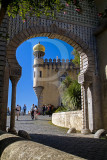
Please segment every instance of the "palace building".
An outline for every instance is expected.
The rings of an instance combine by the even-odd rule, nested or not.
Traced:
[[[50,104],[54,105],[54,107],[60,106],[61,104],[61,94],[59,88],[59,87],[61,83],[65,78],[65,77],[69,75],[72,79],[77,79],[77,76],[79,72],[79,68],[74,66],[73,62],[72,64],[72,58],[71,60],[67,59],[66,62],[63,58],[62,60],[57,58],[52,60],[51,57],[49,60],[47,59],[44,60],[43,57],[45,54],[45,47],[39,43],[40,44],[36,44],[33,48],[34,60],[34,64],[33,66],[34,70],[33,87],[34,90],[38,99],[38,106],[40,110],[43,104]]]

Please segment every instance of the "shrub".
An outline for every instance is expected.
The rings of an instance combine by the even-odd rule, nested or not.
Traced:
[[[63,107],[64,106],[60,106],[56,109],[55,113],[61,112],[65,112],[68,111],[67,108]]]

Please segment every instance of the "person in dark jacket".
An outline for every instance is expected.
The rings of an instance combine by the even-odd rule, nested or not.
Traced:
[[[42,106],[43,115],[44,117],[46,109],[45,105]]]

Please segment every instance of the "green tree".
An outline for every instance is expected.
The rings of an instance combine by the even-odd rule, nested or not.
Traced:
[[[31,14],[35,14],[38,18],[40,15],[44,15],[54,17],[56,12],[59,12],[65,8],[66,7],[64,6],[69,7],[70,4],[73,4],[75,6],[75,10],[80,13],[81,12],[81,8],[80,3],[81,0],[64,0],[66,1],[58,0],[0,0],[0,25],[7,11],[8,13],[8,15],[11,16],[15,17],[18,13],[22,18],[24,21],[26,14],[33,15]],[[88,0],[88,1],[92,3],[94,1],[92,0]]]
[[[63,89],[68,88],[72,81],[72,79],[68,76],[64,79],[66,80],[63,80],[61,85]]]
[[[74,49],[72,53],[74,55],[74,59],[72,61],[75,65],[76,66],[80,67],[80,56],[79,52]]]
[[[69,87],[72,81],[70,77],[68,76],[64,79],[66,80],[63,80],[59,88],[60,94],[62,98],[63,96],[63,95],[67,87],[68,88]]]
[[[81,87],[79,83],[78,84],[77,80],[73,80],[69,77],[68,79],[68,77],[62,82],[61,86],[62,90],[61,98],[62,96],[62,102],[64,106],[65,107],[69,110],[74,110],[81,109]]]
[[[0,25],[7,11],[8,13],[8,15],[14,17],[18,14],[22,17],[23,21],[25,18],[27,13],[28,14],[30,15],[30,16],[34,14],[38,17],[41,15],[44,15],[54,17],[54,15],[56,11],[58,12],[62,9],[64,8],[64,4],[62,4],[60,0],[0,0]]]

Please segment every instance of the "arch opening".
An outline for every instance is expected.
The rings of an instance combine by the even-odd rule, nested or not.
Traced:
[[[37,104],[37,99],[35,102],[34,100],[34,96],[31,92],[33,91],[29,90],[31,91],[28,94],[27,90],[30,88],[32,88],[33,84],[29,82],[28,82],[26,86],[26,80],[27,82],[29,78],[32,83],[34,78],[37,78],[36,73],[36,71],[34,71],[34,76],[33,73],[34,57],[33,54],[33,46],[39,42],[45,45],[46,50],[44,58],[44,62],[45,64],[46,60],[51,63],[51,59],[52,61],[52,62],[56,60],[57,62],[57,55],[59,60],[60,59],[62,63],[62,59],[63,59],[65,64],[67,58],[68,59],[70,60],[73,56],[70,52],[73,50],[73,47],[70,47],[66,42],[67,47],[65,46],[65,42],[61,41],[57,39],[53,40],[46,37],[38,37],[36,38],[30,39],[26,41],[26,45],[25,46],[25,42],[17,48],[16,53],[16,57],[17,61],[20,65],[22,68],[22,76],[20,80],[17,85],[17,92],[20,94],[21,98],[18,97],[18,93],[16,96],[16,104],[21,104],[22,109],[23,111],[23,107],[24,103],[26,103],[26,99],[29,99],[29,94],[30,94],[32,95],[33,99],[31,100],[32,104],[31,103],[28,103],[27,105],[29,109],[27,109],[27,112],[31,110],[30,109],[31,105],[36,102],[36,106]],[[42,77],[43,82],[48,80],[45,77],[44,81]],[[25,94],[25,101],[23,97]],[[53,52],[52,46],[53,46],[54,50]],[[53,68],[55,66],[52,66],[52,70]],[[55,79],[53,75],[53,80]],[[43,70],[42,75],[44,72]],[[22,77],[26,76],[25,77],[25,78]],[[22,103],[19,102],[23,101],[22,102]],[[69,48],[69,53],[68,51]],[[23,84],[21,83],[24,82]],[[40,73],[39,74],[40,76]],[[44,103],[45,105],[45,102]]]
[[[95,69],[94,60],[93,52],[91,51],[83,40],[82,40],[77,36],[71,33],[72,34],[69,34],[63,30],[59,31],[55,29],[54,33],[53,34],[53,30],[49,32],[45,32],[44,34],[44,29],[47,29],[43,27],[38,31],[42,33],[37,34],[37,29],[33,32],[28,36],[24,35],[25,31],[20,32],[19,34],[14,36],[9,42],[7,48],[7,55],[8,61],[11,67],[12,66],[16,66],[16,69],[19,66],[15,56],[16,52],[16,48],[24,41],[29,38],[36,37],[41,37],[39,36],[48,37],[52,39],[56,38],[58,39],[66,42],[75,48],[80,54],[80,74],[78,80],[81,85],[87,84],[91,84],[92,82],[93,77]],[[83,122],[84,120],[84,116],[87,117],[87,116],[84,110],[84,103],[82,103],[83,115]],[[30,33],[29,30],[31,31],[31,27],[30,29],[27,29],[26,32]],[[86,127],[86,124],[83,124],[83,130],[85,125]],[[21,36],[21,40],[19,40],[19,36]],[[84,93],[81,94],[84,96]],[[62,31],[62,35],[61,33]],[[89,123],[88,121],[87,123]]]

